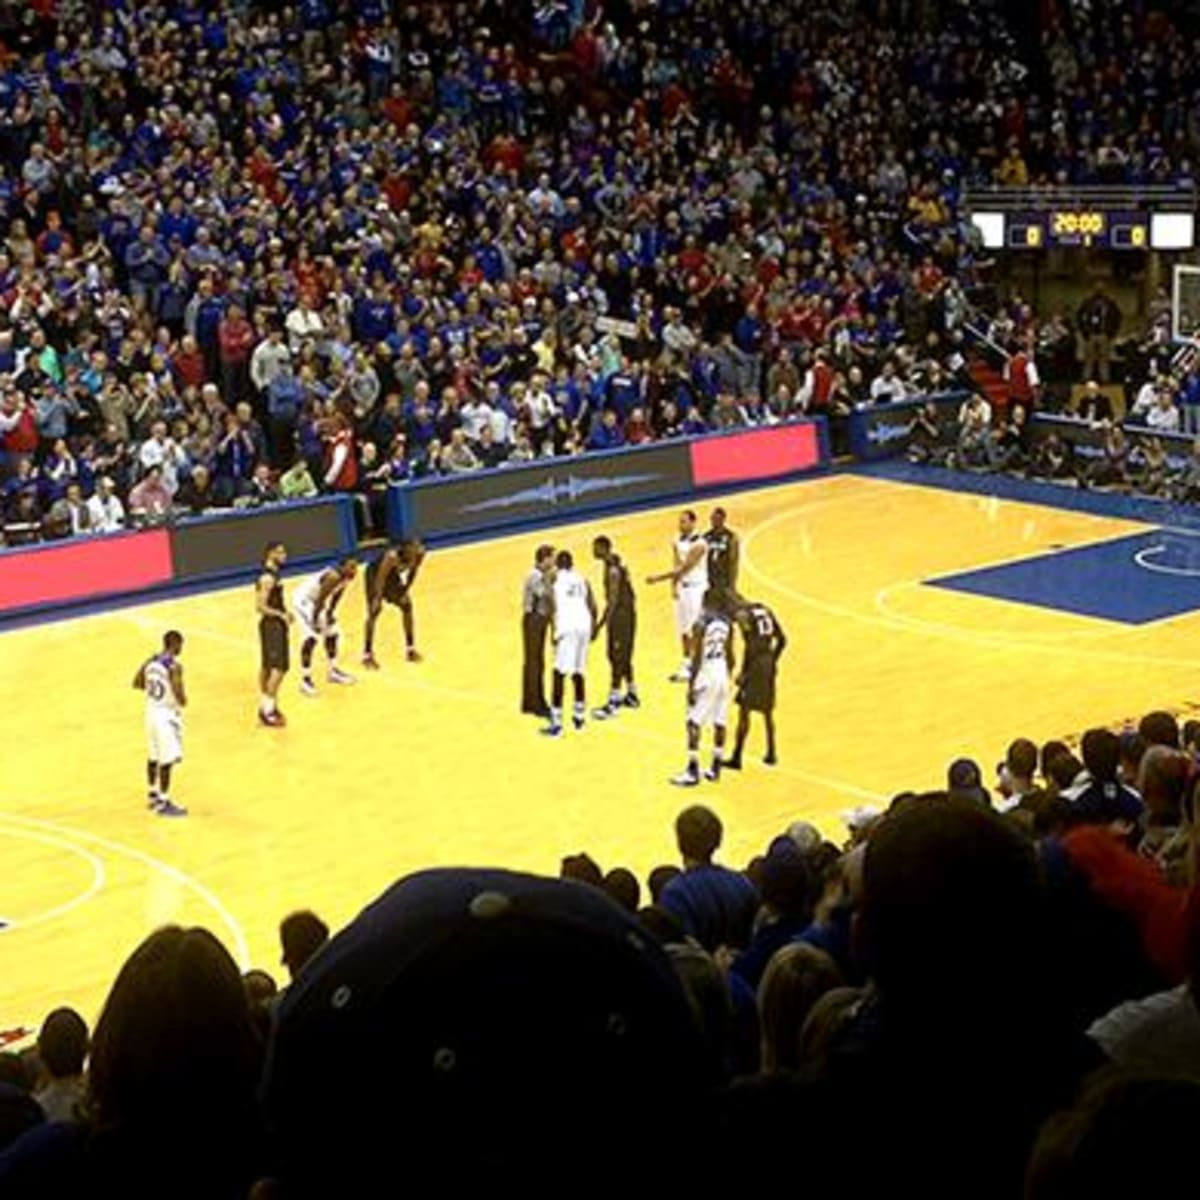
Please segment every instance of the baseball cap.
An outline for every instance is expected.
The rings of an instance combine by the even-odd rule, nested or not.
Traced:
[[[436,1170],[440,1179],[477,1179],[527,1157],[542,1171],[577,1169],[588,1149],[601,1145],[632,1169],[675,1141],[663,1132],[677,1120],[681,1137],[699,1086],[702,1050],[679,979],[660,946],[599,889],[499,870],[447,869],[418,873],[393,885],[326,946],[279,1004],[265,1071],[264,1103],[276,1142],[280,1181],[291,1195],[351,1194],[360,1182],[367,1191],[389,1190],[387,1179],[412,1178],[414,1166]]]
[[[970,759],[961,758],[952,762],[948,770],[948,790],[951,796],[972,800],[990,806],[990,798],[982,783],[982,774],[977,763]]]

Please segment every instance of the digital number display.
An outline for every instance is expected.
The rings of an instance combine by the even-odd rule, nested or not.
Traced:
[[[1056,240],[1070,240],[1102,237],[1107,229],[1107,218],[1104,212],[1093,210],[1070,210],[1068,211],[1056,211],[1051,214],[1051,236]]]

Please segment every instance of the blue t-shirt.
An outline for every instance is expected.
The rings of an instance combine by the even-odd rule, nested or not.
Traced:
[[[743,947],[749,943],[759,900],[754,886],[744,874],[713,864],[690,868],[669,883],[662,894],[661,904],[681,921],[685,930],[711,952],[720,946]]]

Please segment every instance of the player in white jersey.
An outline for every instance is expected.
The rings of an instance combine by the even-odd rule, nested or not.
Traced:
[[[327,679],[333,684],[352,684],[356,680],[337,666],[338,644],[340,633],[336,618],[336,610],[347,587],[357,574],[357,560],[348,556],[332,567],[309,579],[296,590],[293,597],[293,609],[302,631],[301,657],[302,671],[300,690],[306,696],[317,695],[312,675],[312,661],[318,640],[323,638],[328,662]]]
[[[716,589],[709,589],[703,598],[702,611],[694,629],[692,669],[688,695],[687,728],[688,762],[686,770],[670,780],[678,786],[696,787],[700,781],[699,761],[701,732],[706,724],[714,727],[712,764],[703,776],[714,783],[720,776],[731,688],[732,658],[732,622],[726,610],[726,597]]]
[[[552,584],[552,621],[555,656],[553,676],[550,724],[541,731],[548,736],[557,737],[563,733],[563,706],[566,677],[570,676],[573,682],[574,696],[573,724],[580,731],[585,724],[585,672],[588,647],[595,634],[597,617],[597,608],[590,585],[585,577],[573,569],[573,556],[566,550],[558,552],[555,561],[556,569]]]
[[[704,595],[708,588],[708,546],[702,534],[697,531],[697,518],[693,511],[687,510],[679,517],[679,536],[673,544],[674,567],[671,571],[648,577],[648,584],[671,581],[674,596],[677,628],[681,638],[683,658],[680,668],[671,676],[672,682],[687,682],[690,678],[695,649],[694,632],[701,613]]]
[[[139,669],[133,681],[133,687],[144,692],[146,700],[145,720],[148,743],[147,773],[148,789],[148,806],[160,816],[179,817],[187,815],[187,810],[172,801],[169,794],[172,769],[182,758],[182,710],[186,705],[182,666],[179,660],[183,645],[183,636],[173,629],[164,635],[161,652],[146,660]]]

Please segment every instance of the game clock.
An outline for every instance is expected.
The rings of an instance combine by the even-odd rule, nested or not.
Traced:
[[[1070,208],[1038,212],[1012,213],[1007,222],[1007,245],[1012,249],[1083,248],[1102,248],[1144,250],[1150,246],[1148,215],[1135,212],[1112,212],[1091,208]]]

